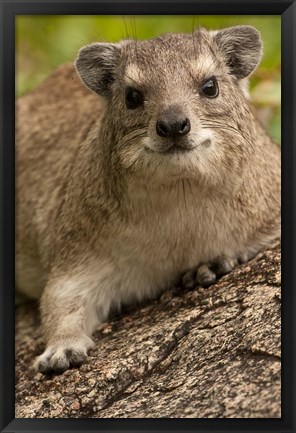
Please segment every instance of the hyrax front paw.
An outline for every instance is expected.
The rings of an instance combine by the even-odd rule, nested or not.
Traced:
[[[86,360],[88,351],[94,344],[92,340],[85,335],[84,335],[79,338],[75,337],[71,338],[70,337],[57,339],[54,343],[48,345],[43,354],[37,358],[34,364],[35,369],[45,375],[54,374],[60,374],[71,367],[78,367]]]
[[[182,285],[186,288],[191,289],[199,285],[203,287],[208,287],[214,283],[215,283],[218,278],[232,271],[238,263],[237,259],[230,258],[222,256],[217,258],[213,262],[200,264],[197,269],[188,271],[182,276]]]

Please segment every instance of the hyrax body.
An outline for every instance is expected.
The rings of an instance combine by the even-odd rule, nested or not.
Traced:
[[[246,80],[256,67],[261,57],[261,42],[258,32],[247,25],[212,32],[200,29],[193,34],[166,34],[148,41],[123,41],[117,44],[96,43],[81,49],[75,65],[85,88],[73,66],[62,67],[34,91],[17,101],[17,196],[16,277],[18,290],[35,297],[41,296],[42,323],[47,344],[46,351],[36,360],[36,367],[43,373],[58,372],[82,363],[92,343],[91,335],[96,325],[106,319],[111,308],[127,303],[152,297],[176,283],[182,273],[195,269],[196,281],[203,285],[210,285],[217,276],[230,271],[238,262],[247,260],[280,234],[280,151],[260,126],[248,102]]]

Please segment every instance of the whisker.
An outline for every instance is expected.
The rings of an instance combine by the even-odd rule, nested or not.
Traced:
[[[140,84],[131,77],[125,73],[124,73],[122,77],[119,77],[120,82],[123,84],[125,84],[125,82],[124,78],[126,78],[133,82],[138,86]]]
[[[127,146],[131,143],[142,138],[148,137],[148,136],[147,132],[141,132],[143,133],[134,134],[130,137],[126,135],[127,136],[124,136],[122,140],[120,145],[117,146],[117,149],[121,149],[123,147]]]
[[[204,168],[206,172],[207,170],[207,169],[205,165],[200,158],[196,155],[195,156],[195,157],[197,160],[199,164],[201,164]]]
[[[142,155],[140,154],[137,158],[132,161],[128,166],[127,164],[127,168],[130,169],[137,163],[142,159]]]
[[[227,130],[231,132],[235,132],[237,134],[245,140],[246,140],[252,149],[254,148],[254,143],[252,143],[250,139],[245,136],[240,130],[236,128],[231,125],[227,125],[220,123],[215,122],[215,124],[210,123],[206,121],[205,123],[203,119],[200,119],[204,122],[202,126],[209,127],[212,129],[220,129]]]
[[[162,161],[160,161],[157,165],[155,169],[152,173],[150,177],[150,179],[153,179],[160,166]]]
[[[197,206],[197,205],[194,194],[193,193],[191,186],[190,181],[191,180],[187,179],[188,186],[191,193],[191,195],[195,204],[196,208]]]
[[[186,197],[185,188],[184,179],[182,179],[182,186],[184,199],[185,209],[187,213],[187,206]]]
[[[129,39],[129,34],[127,25],[124,14],[122,17],[123,19],[125,29],[126,33],[126,39]]]

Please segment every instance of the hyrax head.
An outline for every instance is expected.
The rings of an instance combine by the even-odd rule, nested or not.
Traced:
[[[246,78],[254,71],[261,57],[262,45],[258,31],[250,26],[238,26],[217,31],[198,30],[192,34],[165,34],[150,40],[142,41],[125,40],[117,44],[105,43],[97,43],[84,47],[80,50],[76,65],[80,77],[89,88],[106,99],[106,110],[102,128],[108,129],[108,135],[112,154],[125,169],[150,179],[196,178],[213,185],[223,184],[230,176],[240,175],[246,161],[252,152],[254,141],[254,121],[248,105]]]

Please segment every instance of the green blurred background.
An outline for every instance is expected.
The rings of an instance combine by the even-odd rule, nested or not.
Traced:
[[[47,15],[43,16],[16,16],[16,92],[18,96],[28,92],[44,79],[57,65],[67,62],[73,62],[80,47],[95,41],[117,41],[124,38],[133,38],[142,39],[149,38],[164,32],[192,32],[198,25],[210,29],[216,29],[239,24],[247,24],[255,26],[261,33],[264,46],[264,53],[262,61],[251,80],[251,89],[252,99],[258,110],[259,116],[268,129],[273,138],[280,144],[280,128],[281,120],[280,116],[281,56],[281,20],[279,16],[164,16],[101,16]]]

